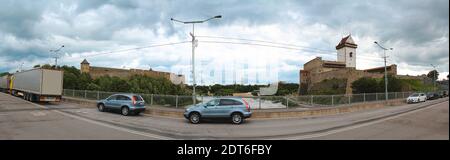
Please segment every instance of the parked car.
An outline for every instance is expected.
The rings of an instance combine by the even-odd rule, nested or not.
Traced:
[[[97,104],[98,110],[101,112],[112,110],[120,111],[121,114],[125,116],[132,114],[138,115],[141,112],[145,111],[145,102],[141,96],[136,94],[114,94],[105,99],[98,101]]]
[[[427,100],[432,100],[440,98],[439,97],[439,95],[435,92],[428,92],[427,95]]]
[[[412,103],[425,102],[427,99],[427,97],[425,93],[414,93],[411,95],[406,99],[407,103]]]
[[[198,104],[190,107],[185,110],[184,117],[194,124],[200,123],[201,119],[224,118],[230,118],[231,122],[235,124],[240,124],[247,118],[251,117],[252,113],[249,105],[246,101],[241,98],[216,98],[218,99],[213,99],[205,103]]]
[[[443,91],[443,96],[446,97],[448,96],[448,91]]]

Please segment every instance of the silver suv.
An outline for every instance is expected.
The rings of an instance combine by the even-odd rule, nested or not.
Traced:
[[[200,123],[200,119],[221,118],[230,118],[231,122],[235,124],[240,124],[247,118],[251,117],[252,112],[250,110],[250,106],[246,101],[241,98],[219,98],[208,101],[210,102],[198,104],[190,107],[185,110],[184,117],[194,124]]]

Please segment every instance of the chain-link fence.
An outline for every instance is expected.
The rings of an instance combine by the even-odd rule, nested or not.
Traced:
[[[364,94],[341,95],[314,95],[292,96],[252,96],[244,97],[240,96],[234,98],[241,98],[247,102],[252,109],[267,109],[284,108],[284,109],[301,107],[305,108],[314,107],[328,107],[356,103],[360,103],[376,101],[382,101],[386,100],[386,93],[362,93]],[[155,106],[175,108],[184,108],[193,104],[192,96],[170,95],[144,94],[140,94],[149,106]],[[93,100],[97,100],[104,99],[119,92],[108,92],[98,91],[78,90],[64,89],[63,96],[86,99]],[[397,99],[405,99],[414,92],[390,92],[388,95],[388,100]],[[212,99],[220,97],[214,96],[197,96],[197,103],[207,102]]]

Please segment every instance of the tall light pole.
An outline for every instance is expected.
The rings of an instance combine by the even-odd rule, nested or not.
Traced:
[[[58,58],[58,53],[63,47],[64,49],[64,45],[63,45],[57,49],[53,50],[50,50],[50,52],[54,52],[55,54],[56,55],[52,58],[55,58],[55,70],[57,67],[57,60],[59,57]]]
[[[434,80],[433,78],[434,82],[433,80],[434,86],[433,84],[434,88],[434,92],[436,92],[436,79],[437,81],[436,75],[437,69],[436,71],[436,66],[433,65],[433,64],[429,64],[434,68],[434,71],[432,71],[433,73]]]
[[[386,50],[393,50],[393,48],[390,48],[388,49],[382,46],[376,41],[374,43],[378,45],[382,50],[383,48],[384,54],[383,59],[384,57],[384,62],[385,78],[385,99],[387,102],[388,98],[388,82],[387,73],[386,58],[387,58],[386,54]]]
[[[194,34],[195,24],[198,23],[202,23],[211,20],[211,19],[222,18],[221,14],[204,20],[198,21],[183,21],[177,20],[173,18],[172,18],[169,20],[173,21],[185,24],[192,24],[192,31],[190,34],[192,38],[192,69],[193,87],[193,103],[196,104],[196,96],[195,89],[196,85],[195,72],[195,47],[197,47],[198,43],[198,42],[195,38],[195,32]]]

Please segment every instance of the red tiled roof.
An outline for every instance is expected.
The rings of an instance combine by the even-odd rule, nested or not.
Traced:
[[[80,63],[83,64],[89,64],[87,60],[85,59]]]
[[[336,45],[336,49],[338,49],[342,48],[347,44],[352,45],[350,46],[357,48],[355,47],[358,45],[354,44],[347,43],[348,38],[352,35],[349,35],[345,37],[341,39],[341,40],[337,46]]]

